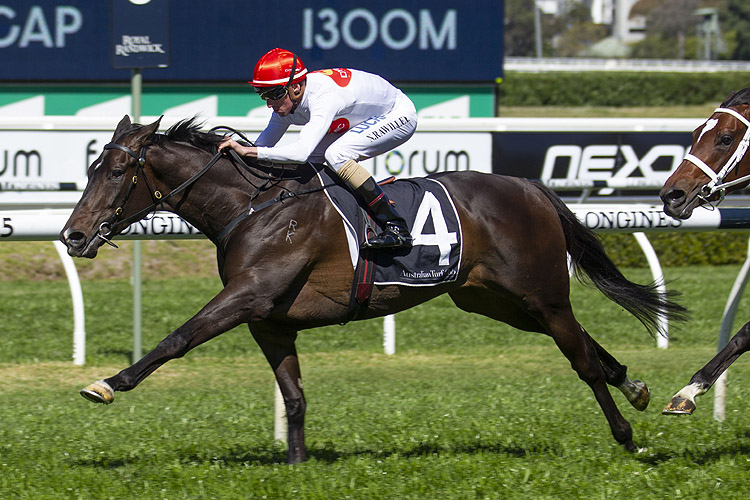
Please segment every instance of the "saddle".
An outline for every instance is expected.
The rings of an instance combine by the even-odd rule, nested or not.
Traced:
[[[355,273],[347,322],[356,319],[366,307],[374,285],[433,286],[457,280],[462,250],[462,238],[460,221],[451,197],[442,183],[433,178],[387,179],[379,183],[405,220],[414,239],[413,247],[406,249],[385,249],[361,248],[368,238],[380,231],[376,223],[358,203],[349,187],[327,168],[318,169],[317,174],[328,198],[341,216],[346,229],[350,255]]]

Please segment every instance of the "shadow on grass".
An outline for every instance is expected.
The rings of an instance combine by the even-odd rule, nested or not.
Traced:
[[[693,463],[698,466],[704,466],[715,462],[724,457],[739,455],[746,456],[750,456],[750,429],[746,429],[737,434],[735,439],[715,445],[697,445],[693,443],[685,443],[685,447],[679,449],[655,451],[647,456],[635,455],[637,461],[653,466],[657,466],[675,460],[685,460]]]
[[[436,443],[422,443],[408,449],[363,449],[351,451],[340,451],[332,444],[308,447],[308,460],[331,464],[347,458],[362,457],[377,459],[384,459],[392,457],[411,458],[438,455],[474,455],[487,453],[521,458],[533,455],[560,455],[563,451],[547,444],[537,443],[527,447],[521,446],[506,445],[499,443],[481,443],[452,446],[442,446]],[[194,450],[180,454],[179,462],[185,464],[267,465],[285,464],[287,460],[286,449],[280,447],[245,449],[236,447],[221,454],[210,453],[197,455]],[[79,466],[106,469],[115,469],[138,463],[152,462],[154,458],[140,455],[121,457],[109,455],[102,455],[95,458],[74,461],[74,465]]]

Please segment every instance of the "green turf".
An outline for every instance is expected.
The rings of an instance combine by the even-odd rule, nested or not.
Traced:
[[[712,419],[712,392],[701,398],[692,417],[665,417],[659,413],[664,404],[714,352],[721,313],[737,267],[666,269],[693,314],[691,322],[672,332],[670,349],[660,350],[634,319],[593,291],[577,286],[573,290],[574,309],[588,331],[652,389],[652,405],[642,414],[632,409],[616,390],[613,394],[624,416],[633,424],[635,443],[646,451],[628,455],[613,439],[589,388],[579,380],[551,340],[541,335],[520,332],[478,316],[459,312],[445,297],[397,315],[397,353],[391,357],[382,353],[382,319],[301,332],[299,344],[308,409],[306,427],[310,461],[294,467],[285,465],[285,450],[273,442],[272,374],[245,327],[227,333],[159,369],[131,393],[117,393],[114,405],[97,407],[77,395],[80,387],[128,366],[131,355],[130,288],[126,280],[84,282],[87,319],[87,365],[78,368],[71,363],[72,311],[65,282],[5,282],[0,289],[0,381],[0,498],[60,499],[203,498],[285,498],[554,499],[747,498],[750,461],[749,391],[750,359],[740,359],[730,371],[726,422]],[[144,344],[148,349],[195,312],[219,289],[217,279],[175,279],[144,282]],[[642,282],[649,278],[645,270],[629,270],[627,275]],[[747,306],[741,305],[738,318],[750,316]]]

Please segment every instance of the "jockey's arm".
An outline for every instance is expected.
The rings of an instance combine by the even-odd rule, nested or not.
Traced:
[[[283,162],[302,163],[306,162],[315,149],[324,137],[328,130],[333,117],[321,114],[312,115],[308,122],[301,128],[296,141],[278,146],[268,147],[260,147],[257,153],[259,159],[277,162]]]
[[[241,156],[252,158],[258,158],[258,146],[273,146],[279,141],[286,131],[289,125],[281,122],[276,116],[273,116],[266,128],[258,137],[253,146],[244,146],[229,137],[224,140],[219,146],[219,150],[226,148],[231,148]]]
[[[221,150],[227,148],[233,149],[239,155],[243,157],[257,158],[257,147],[253,146],[243,146],[231,138],[227,138],[220,144],[218,149]]]

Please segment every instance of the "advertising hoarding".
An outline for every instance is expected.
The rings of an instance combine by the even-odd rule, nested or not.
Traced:
[[[493,171],[500,174],[537,179],[545,181],[555,180],[582,181],[634,180],[644,179],[651,185],[661,185],[680,164],[691,144],[691,136],[689,132],[506,132],[493,135]],[[606,196],[614,193],[611,188],[596,189],[595,196]],[[632,190],[623,194],[639,194]]]
[[[35,186],[39,189],[54,188],[59,184],[74,183],[81,189],[86,184],[86,169],[101,153],[103,147],[111,138],[112,132],[96,131],[3,131],[0,135],[0,191],[14,187]],[[492,137],[489,132],[462,133],[458,132],[432,132],[417,134],[409,141],[389,153],[363,162],[364,166],[370,170],[377,180],[393,176],[400,178],[425,176],[434,173],[447,171],[474,170],[490,173],[492,169],[491,158]],[[290,132],[281,143],[296,140],[296,133]],[[250,136],[258,135],[259,131],[247,131]]]
[[[503,1],[481,2],[474,0],[458,3],[446,0],[405,3],[393,0],[376,2],[346,1],[279,0],[263,6],[243,0],[225,0],[219,3],[206,0],[181,0],[169,10],[169,35],[171,51],[168,69],[144,70],[144,80],[176,82],[245,82],[258,58],[272,48],[279,46],[295,51],[310,69],[337,67],[356,67],[380,74],[393,82],[493,82],[502,75],[503,43]],[[110,45],[110,2],[79,0],[0,0],[0,79],[4,81],[52,81],[57,82],[126,81],[128,72],[111,68]],[[163,42],[135,38],[136,45],[148,46]],[[159,4],[168,0],[140,0],[136,3]]]

